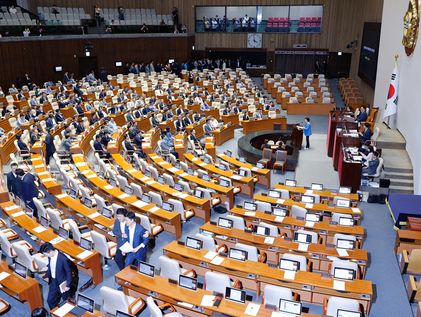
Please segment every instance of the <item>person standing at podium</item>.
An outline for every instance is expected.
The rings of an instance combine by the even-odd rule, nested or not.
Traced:
[[[310,118],[308,117],[306,117],[304,121],[304,123],[302,127],[299,128],[303,130],[303,133],[306,138],[306,144],[305,149],[309,149],[310,147],[310,137],[312,134],[312,127],[310,122]]]

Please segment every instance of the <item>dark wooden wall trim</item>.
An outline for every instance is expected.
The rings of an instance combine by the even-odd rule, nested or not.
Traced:
[[[63,66],[63,70],[78,75],[79,71],[78,58],[85,55],[84,49],[86,44],[93,44],[91,56],[96,56],[99,68],[104,67],[111,74],[122,72],[121,68],[115,68],[115,61],[129,62],[136,61],[147,61],[151,60],[165,62],[172,57],[178,61],[185,61],[191,59],[191,49],[194,44],[194,36],[178,36],[170,35],[166,37],[139,37],[127,38],[67,39],[53,40],[33,39],[25,41],[0,41],[0,85],[5,89],[11,86],[18,76],[23,76],[26,72],[36,84],[40,84],[49,80],[61,80],[64,73],[56,73],[53,67],[58,65]]]

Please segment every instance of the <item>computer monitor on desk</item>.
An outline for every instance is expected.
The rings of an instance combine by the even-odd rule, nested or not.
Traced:
[[[336,247],[342,249],[344,249],[351,250],[355,248],[355,241],[346,239],[337,239]]]
[[[285,181],[285,186],[294,187],[296,187],[296,182],[295,180],[287,179]]]
[[[362,313],[360,312],[346,310],[340,309],[337,310],[337,315],[334,317],[362,317]]]
[[[121,311],[117,310],[116,313],[116,317],[134,317],[134,315],[131,315],[127,313],[125,313]]]
[[[219,217],[218,220],[218,226],[225,228],[229,228],[228,229],[233,227],[233,221],[230,219],[222,217]]]
[[[279,198],[281,197],[281,193],[279,191],[273,190],[269,190],[268,195],[270,197],[275,198]]]
[[[248,201],[244,202],[244,209],[247,210],[252,211],[256,211],[257,209],[257,204],[250,202],[246,202]]]
[[[294,241],[299,243],[303,243],[310,244],[312,241],[312,236],[310,234],[295,232],[294,235]]]
[[[243,303],[245,303],[246,296],[246,292],[243,290],[241,290],[229,287],[226,287],[225,298],[232,301]]]
[[[280,299],[279,308],[280,312],[297,315],[301,315],[302,309],[302,304],[299,302],[282,299]]]
[[[86,250],[91,251],[92,249],[92,241],[89,240],[84,238],[81,238],[80,241],[80,247]]]
[[[301,198],[301,202],[303,203],[307,203],[314,204],[315,200],[315,197],[314,196],[306,195],[302,195]]]
[[[279,265],[280,269],[291,271],[298,271],[300,268],[300,262],[292,260],[286,259],[281,259]]]
[[[257,225],[258,226],[253,226],[253,233],[258,235],[265,236],[269,236],[270,234],[270,229],[266,227]]]
[[[247,260],[248,256],[248,252],[246,251],[234,248],[231,248],[229,251],[229,258],[241,261],[243,261]]]
[[[311,190],[322,191],[323,189],[323,184],[316,183],[312,183],[311,186]]]
[[[336,267],[334,269],[334,278],[347,280],[351,280],[355,279],[356,275],[356,274],[355,270],[351,269]]]
[[[20,262],[15,262],[14,272],[23,278],[26,278],[27,274],[27,268],[19,263]]]
[[[182,275],[179,275],[179,286],[182,287],[192,290],[197,290],[197,279],[195,278],[190,277]]]
[[[348,199],[340,199],[340,198],[336,200],[336,207],[343,208],[350,208],[351,206],[351,201]]]
[[[193,249],[200,250],[202,248],[203,244],[202,240],[196,239],[191,237],[187,237],[186,240],[186,246]]]
[[[351,192],[351,187],[340,187],[339,189],[339,193],[342,194],[350,194]]]
[[[162,207],[162,209],[167,211],[172,212],[174,209],[174,205],[168,202],[163,202]]]

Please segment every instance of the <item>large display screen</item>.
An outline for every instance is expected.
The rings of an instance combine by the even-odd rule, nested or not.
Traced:
[[[373,88],[375,87],[377,68],[378,58],[378,54],[380,38],[381,27],[381,23],[365,22],[364,26],[361,46],[358,76],[366,82]]]

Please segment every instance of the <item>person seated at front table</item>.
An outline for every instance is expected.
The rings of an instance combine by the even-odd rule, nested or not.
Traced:
[[[209,136],[213,131],[214,130],[212,125],[211,124],[211,119],[207,119],[205,124],[204,125],[204,129],[205,135]]]
[[[164,132],[164,133],[161,134],[161,138],[162,142],[161,143],[161,147],[162,151],[167,152],[169,152],[176,157],[177,160],[178,158],[178,153],[175,151],[174,146],[173,139],[170,134],[168,134]]]
[[[250,119],[250,118],[247,111],[245,110],[243,110],[242,116],[242,120],[245,121],[251,120]]]
[[[370,124],[369,123],[365,123],[364,128],[364,132],[362,133],[360,133],[361,138],[361,142],[363,145],[366,141],[370,141],[372,136],[372,132],[370,128]]]
[[[378,167],[380,163],[379,156],[379,152],[375,151],[371,160],[365,162],[362,170],[362,174],[370,176],[371,175],[375,175]]]
[[[266,148],[270,149],[271,147],[271,145],[267,143],[270,141],[267,139],[266,138],[261,146],[261,148],[262,150]]]
[[[253,117],[255,119],[261,119],[263,118],[262,114],[262,110],[260,109],[258,109],[258,110],[254,112]]]
[[[356,118],[358,122],[363,122],[367,120],[368,116],[368,115],[365,108],[364,107],[360,107],[360,112],[357,116]]]
[[[101,143],[102,137],[102,136],[99,132],[96,136],[94,143],[94,148],[95,152],[97,152],[101,158],[108,158],[112,157],[110,155],[103,146],[102,141]]]

